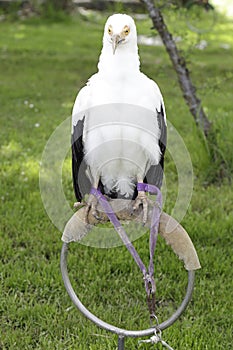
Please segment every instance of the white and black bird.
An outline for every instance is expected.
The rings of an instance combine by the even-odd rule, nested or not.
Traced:
[[[103,45],[98,64],[98,72],[92,76],[78,94],[72,111],[72,166],[74,190],[78,202],[82,201],[85,195],[90,193],[91,187],[99,188],[102,193],[112,198],[124,198],[135,199],[134,209],[138,208],[142,203],[144,211],[143,221],[145,222],[147,217],[148,197],[143,191],[137,191],[137,183],[142,182],[153,184],[160,188],[162,184],[164,161],[164,155],[166,147],[166,119],[163,98],[157,84],[140,71],[140,63],[138,52],[136,27],[134,21],[130,16],[123,14],[114,14],[108,18],[104,28]],[[96,209],[97,201],[94,196],[90,195],[87,203],[86,214],[86,221],[90,210],[94,217],[98,215]]]

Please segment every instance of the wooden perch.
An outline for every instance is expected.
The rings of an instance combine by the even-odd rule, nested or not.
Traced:
[[[185,268],[189,271],[201,268],[197,254],[193,244],[189,236],[182,226],[173,218],[166,213],[162,212],[160,220],[159,233],[165,240],[168,245],[170,245],[173,250],[184,263]],[[80,208],[70,219],[67,223],[63,232],[62,241],[67,243],[81,241],[85,239],[91,230],[100,223],[109,222],[108,218],[99,205],[98,208],[100,221],[96,220],[90,213],[89,218],[89,224],[87,225],[84,221],[85,211],[84,207]],[[133,229],[131,224],[129,224],[129,229],[126,226],[126,232],[129,233],[129,237],[132,237],[129,230],[138,230],[142,229],[141,223],[142,221],[142,210],[140,209],[132,214],[132,208],[133,202],[129,200],[117,199],[109,201],[117,217],[123,223],[134,223]],[[150,228],[150,223],[152,211],[152,206],[149,207],[148,219],[146,227]],[[137,234],[134,236],[134,240],[141,236]],[[115,234],[117,236],[116,231]]]

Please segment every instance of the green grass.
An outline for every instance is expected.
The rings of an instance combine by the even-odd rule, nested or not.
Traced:
[[[38,175],[42,153],[48,139],[57,126],[69,116],[76,93],[96,69],[97,57],[100,51],[104,15],[84,20],[79,18],[61,23],[50,23],[36,20],[25,22],[0,22],[0,78],[1,100],[0,118],[1,154],[1,176],[0,199],[1,203],[0,250],[1,261],[0,308],[0,348],[4,350],[13,349],[77,349],[82,350],[117,349],[117,337],[99,329],[76,310],[64,288],[59,268],[59,261],[61,246],[61,233],[52,225],[42,205],[39,188]],[[203,269],[197,272],[193,299],[185,313],[175,324],[164,332],[164,339],[175,349],[211,350],[232,348],[232,240],[233,209],[231,185],[223,178],[221,186],[211,185],[206,186],[209,174],[213,169],[205,144],[192,119],[184,102],[169,60],[163,48],[141,46],[140,51],[143,71],[157,81],[165,98],[168,118],[182,136],[192,159],[194,171],[194,189],[191,203],[182,223],[189,233],[196,247]],[[135,329],[145,328],[149,325],[141,276],[127,251],[122,247],[102,250],[72,243],[69,259],[69,266],[72,280],[81,300],[99,317],[118,326]],[[177,22],[169,13],[167,19],[171,28],[184,38],[180,45],[190,62],[189,66],[200,97],[217,132],[220,150],[229,165],[226,171],[229,175],[233,168],[232,151],[232,86],[233,55],[232,24],[220,18],[213,31],[202,36],[209,44],[203,52],[193,48],[193,43],[200,39],[188,32],[184,21]],[[156,267],[158,315],[160,321],[166,319],[181,301],[184,295],[187,277],[182,265],[160,238],[156,255]],[[166,179],[168,193],[164,209],[170,212],[176,198],[176,172],[171,157],[167,155]],[[74,201],[70,170],[70,160],[68,154],[63,171],[65,192],[70,203]],[[145,235],[134,243],[144,261],[148,261],[148,237]],[[125,349],[149,349],[153,346],[137,345],[137,340],[127,339]],[[150,21],[138,22],[138,32],[150,35]],[[219,48],[222,43],[231,45],[229,50]]]

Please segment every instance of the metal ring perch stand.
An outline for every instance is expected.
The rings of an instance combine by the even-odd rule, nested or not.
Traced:
[[[185,296],[181,304],[171,317],[157,326],[161,331],[167,328],[173,324],[185,310],[191,298],[194,286],[194,282],[195,270],[200,268],[200,264],[194,247],[191,240],[185,230],[173,218],[163,212],[160,219],[160,225],[159,230],[160,234],[172,248],[173,250],[184,262],[185,267],[188,271],[188,284]],[[62,239],[64,243],[62,247],[60,264],[63,281],[66,289],[71,299],[77,308],[90,320],[98,326],[106,330],[118,335],[118,350],[124,350],[124,343],[125,337],[144,337],[153,335],[155,331],[155,327],[142,330],[128,330],[116,327],[103,321],[90,312],[82,303],[76,294],[72,286],[68,275],[67,266],[67,258],[70,241],[80,241],[80,224],[85,231],[86,229],[85,235],[87,232],[87,228],[83,226],[84,224],[82,220],[83,211],[81,209],[74,214],[67,224],[64,231]],[[103,221],[107,218],[103,217]]]

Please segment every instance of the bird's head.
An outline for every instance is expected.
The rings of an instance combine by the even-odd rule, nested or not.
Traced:
[[[122,47],[131,46],[137,47],[137,36],[136,27],[133,19],[129,15],[123,14],[114,14],[108,18],[105,25],[103,41],[104,46],[108,46],[112,48],[113,55],[116,51]]]

